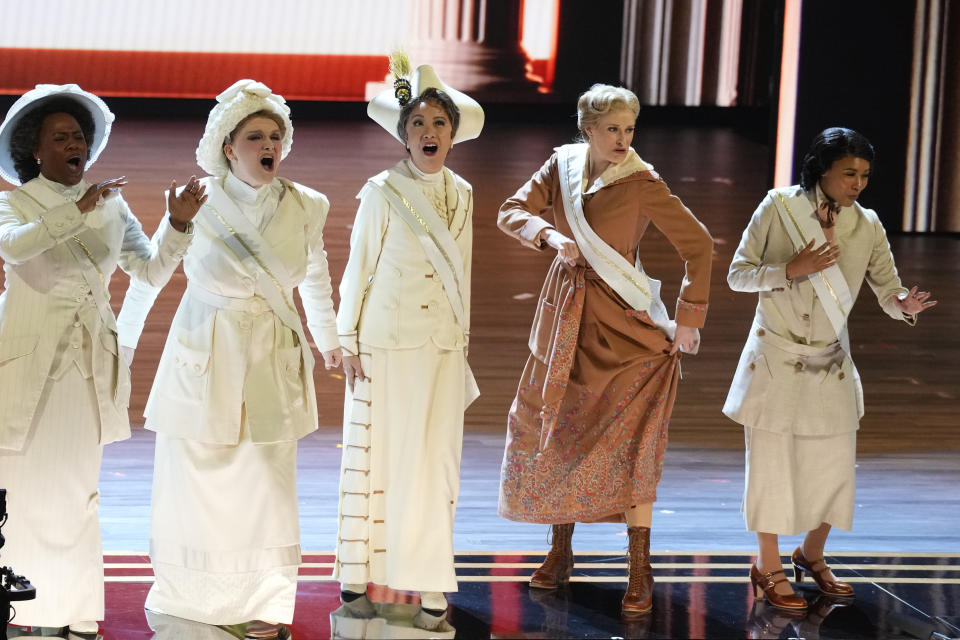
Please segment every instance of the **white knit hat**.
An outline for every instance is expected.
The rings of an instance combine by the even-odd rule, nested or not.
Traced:
[[[409,75],[411,99],[415,98],[425,90],[432,87],[441,90],[449,95],[460,111],[460,119],[458,129],[451,143],[455,144],[478,137],[484,124],[484,113],[482,107],[474,99],[442,82],[430,65],[421,65]],[[402,107],[394,88],[390,88],[376,95],[368,104],[367,110],[368,116],[390,133],[397,140],[403,142],[398,133],[397,128]]]
[[[38,84],[35,88],[25,93],[10,107],[4,120],[0,126],[0,176],[9,183],[18,186],[22,184],[16,171],[10,145],[13,135],[23,118],[49,100],[60,98],[70,99],[89,112],[94,122],[93,140],[88,142],[89,155],[84,169],[90,168],[106,146],[114,119],[114,115],[99,97],[83,90],[76,84],[57,85],[47,84]]]
[[[210,175],[219,176],[226,175],[229,170],[229,163],[223,152],[224,141],[245,117],[258,111],[268,111],[277,115],[282,119],[285,129],[281,143],[281,160],[287,156],[292,145],[293,126],[290,116],[290,110],[282,96],[275,94],[264,84],[250,79],[244,79],[237,82],[216,97],[218,103],[210,112],[204,133],[197,147],[196,156],[198,165]]]

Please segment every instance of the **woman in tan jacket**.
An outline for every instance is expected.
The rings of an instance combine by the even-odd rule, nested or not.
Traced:
[[[635,95],[625,89],[596,84],[578,100],[578,123],[584,143],[561,146],[518,192],[501,206],[498,227],[528,248],[557,250],[542,290],[529,341],[530,353],[509,417],[506,449],[501,473],[500,514],[507,519],[553,524],[552,550],[530,581],[532,587],[550,589],[569,581],[573,563],[571,540],[575,522],[626,521],[629,535],[629,586],[621,607],[624,614],[641,614],[651,609],[653,580],[648,557],[651,516],[667,441],[667,428],[676,393],[681,352],[695,352],[706,314],[713,244],[709,233],[630,145],[640,104]],[[659,282],[646,276],[637,255],[638,244],[652,221],[686,262],[675,321],[670,320],[659,296]]]
[[[856,203],[869,179],[874,151],[868,140],[858,132],[834,126],[817,135],[803,161],[800,185],[771,190],[753,213],[726,277],[732,290],[760,293],[756,313],[722,412],[745,427],[747,484],[742,505],[748,529],[757,533],[759,552],[750,574],[757,598],[765,595],[775,607],[804,610],[807,601],[793,592],[782,570],[777,536],[805,533],[804,540],[791,556],[798,582],[808,572],[823,592],[835,596],[853,596],[852,586],[837,580],[823,560],[825,542],[832,527],[851,529],[854,503],[856,432],[864,408],[859,376],[851,358],[846,319],[864,281],[868,282],[885,314],[914,325],[917,313],[936,304],[927,293],[902,287],[883,226],[875,212]]]

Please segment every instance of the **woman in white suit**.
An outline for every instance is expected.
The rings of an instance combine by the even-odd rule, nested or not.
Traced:
[[[12,566],[37,586],[36,600],[17,603],[17,625],[69,627],[76,632],[95,633],[104,615],[103,571],[98,518],[98,479],[103,445],[129,437],[129,368],[118,355],[116,323],[109,301],[109,279],[117,267],[156,286],[162,286],[176,268],[192,237],[189,227],[204,197],[203,188],[192,178],[182,194],[168,197],[168,213],[151,242],[118,191],[126,183],[122,177],[90,185],[83,176],[106,146],[114,116],[98,97],[72,85],[39,85],[14,102],[0,128],[0,176],[19,188],[0,194],[0,257],[4,259],[5,289],[0,298],[0,487],[8,489],[8,520],[2,564]]]
[[[247,624],[247,637],[274,637],[293,616],[300,556],[296,471],[297,440],[317,429],[318,421],[311,349],[293,301],[293,290],[298,287],[311,333],[328,369],[341,364],[332,291],[322,233],[329,206],[325,195],[277,176],[279,167],[291,148],[293,128],[285,101],[260,82],[242,79],[218,96],[196,153],[198,164],[211,175],[201,181],[209,195],[196,220],[196,239],[183,260],[188,286],[172,324],[145,411],[146,427],[157,432],[152,509],[151,554],[156,580],[145,602],[149,610],[216,625]],[[119,319],[121,346],[135,347],[156,292],[134,280]]]
[[[835,127],[820,132],[803,160],[800,185],[771,190],[753,214],[729,269],[728,282],[734,291],[759,292],[759,306],[722,412],[745,427],[746,451],[746,486],[743,505],[747,528],[757,533],[759,557],[750,574],[757,599],[765,596],[775,607],[804,610],[807,601],[794,593],[783,573],[777,536],[806,533],[802,543],[791,555],[797,582],[808,573],[824,593],[845,598],[854,595],[851,585],[838,581],[823,560],[825,542],[832,527],[851,529],[854,503],[856,433],[863,408],[859,376],[851,358],[846,320],[864,280],[871,286],[883,311],[893,319],[915,324],[917,314],[935,304],[928,293],[902,287],[883,227],[875,212],[856,203],[869,179],[875,151],[866,138],[853,130]]]
[[[341,305],[337,320],[348,387],[346,391],[337,554],[334,575],[341,583],[344,602],[369,609],[365,594],[368,582],[421,593],[421,608],[415,624],[442,631],[447,604],[443,592],[458,589],[453,566],[452,532],[458,492],[464,409],[479,395],[466,359],[469,331],[473,193],[469,184],[443,165],[452,145],[479,136],[484,112],[474,100],[442,83],[431,67],[423,65],[411,73],[405,57],[394,57],[395,87],[373,98],[367,113],[406,147],[409,157],[370,179],[359,193],[360,203],[352,230],[350,254],[340,287]]]

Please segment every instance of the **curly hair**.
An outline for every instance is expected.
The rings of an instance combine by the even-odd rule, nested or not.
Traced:
[[[24,183],[37,177],[41,172],[34,156],[39,140],[39,135],[44,122],[48,116],[57,113],[65,113],[73,117],[79,125],[87,145],[87,159],[89,159],[95,128],[94,120],[90,112],[78,101],[64,97],[55,97],[41,102],[19,119],[10,139],[10,152],[14,162],[14,167],[21,182]]]
[[[830,127],[819,133],[812,142],[801,164],[801,186],[808,191],[814,189],[821,176],[828,171],[836,160],[849,156],[864,159],[872,164],[875,156],[874,148],[865,136],[853,130],[841,127]]]
[[[397,133],[405,146],[407,142],[406,126],[415,108],[422,102],[427,102],[444,110],[447,115],[451,125],[451,138],[455,137],[459,126],[460,118],[460,110],[449,95],[440,89],[431,87],[426,89],[417,96],[409,100],[401,109],[397,125]]]
[[[588,142],[585,127],[596,124],[604,115],[616,109],[629,109],[637,118],[640,108],[640,104],[636,95],[628,89],[599,83],[591,86],[589,90],[583,93],[578,100],[577,109],[577,123],[580,133],[578,139],[582,142]]]

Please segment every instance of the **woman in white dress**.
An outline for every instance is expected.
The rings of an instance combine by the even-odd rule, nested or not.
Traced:
[[[9,521],[3,531],[6,541],[1,564],[15,568],[37,587],[36,600],[16,603],[16,625],[62,627],[81,633],[95,633],[104,615],[104,580],[98,516],[98,481],[103,445],[129,437],[129,368],[118,356],[116,321],[109,303],[109,281],[116,267],[161,287],[175,270],[192,237],[189,228],[205,194],[193,177],[182,194],[168,196],[168,213],[151,242],[118,191],[127,182],[121,177],[90,185],[83,176],[106,146],[114,116],[98,97],[72,85],[38,85],[15,102],[0,127],[0,176],[19,188],[0,194],[0,256],[4,260],[5,288],[0,299],[0,488],[6,488]]]
[[[172,324],[145,411],[146,427],[157,432],[152,509],[151,554],[156,580],[145,602],[149,610],[215,625],[247,624],[247,637],[274,637],[293,618],[300,553],[296,473],[297,440],[315,430],[318,422],[311,350],[293,301],[293,290],[298,287],[311,333],[328,369],[341,364],[332,292],[322,232],[329,206],[325,195],[277,176],[292,143],[292,125],[286,101],[259,82],[241,79],[218,97],[197,150],[197,163],[212,176],[202,179],[209,197],[196,219],[196,240],[183,260],[188,286]],[[122,346],[134,348],[156,291],[134,281],[119,319]]]
[[[452,537],[458,489],[464,410],[479,395],[466,359],[469,330],[473,192],[469,184],[443,165],[452,145],[479,136],[484,112],[474,100],[442,83],[431,67],[423,65],[410,74],[406,58],[395,57],[392,66],[397,77],[395,87],[373,98],[367,113],[405,146],[409,157],[370,179],[359,193],[360,203],[352,231],[350,255],[340,287],[341,303],[337,321],[348,387],[346,391],[337,555],[334,575],[341,583],[344,602],[370,608],[365,593],[368,582],[421,593],[421,607],[414,624],[434,630],[443,630],[447,604],[443,592],[456,591]]]
[[[795,594],[783,573],[777,536],[806,533],[802,543],[791,555],[797,581],[808,573],[826,595],[852,597],[853,587],[837,580],[822,558],[830,528],[851,529],[854,503],[856,433],[863,408],[860,380],[851,358],[846,319],[865,279],[887,316],[914,325],[918,313],[936,304],[928,293],[902,287],[883,227],[875,212],[856,203],[869,179],[875,151],[864,136],[846,128],[829,128],[817,135],[803,161],[800,185],[771,190],[753,214],[729,269],[728,282],[734,291],[759,292],[759,306],[722,412],[745,427],[746,451],[746,485],[743,508],[748,529],[757,533],[759,557],[750,574],[757,599],[765,596],[775,607],[804,610],[807,601]]]

